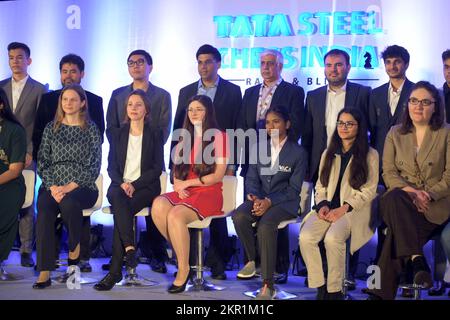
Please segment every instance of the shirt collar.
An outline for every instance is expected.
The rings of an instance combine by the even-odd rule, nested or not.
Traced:
[[[204,86],[205,85],[203,83],[201,78],[198,83],[198,88],[205,88],[203,89],[212,88],[217,88],[219,83],[220,77],[221,76],[217,76],[217,78],[213,86],[212,87],[208,87]]]
[[[274,86],[278,86],[283,80],[281,76],[276,82],[269,86],[268,86],[263,80],[262,87],[267,88],[273,88]]]
[[[331,89],[329,83],[327,86],[327,92],[337,93],[346,92],[346,89],[348,81],[346,81],[344,85],[335,91]]]
[[[21,86],[25,85],[25,84],[29,77],[29,75],[28,75],[22,79],[18,81],[16,81],[12,76],[12,82],[16,85],[21,85]]]
[[[397,90],[398,91],[394,91],[394,89],[391,82],[389,82],[389,92],[393,94],[400,94],[404,85],[405,81],[406,80],[404,80],[401,85]]]
[[[271,142],[271,147],[278,150],[281,150],[285,143],[286,143],[288,136],[287,136],[277,145],[274,144],[272,139],[270,140]]]

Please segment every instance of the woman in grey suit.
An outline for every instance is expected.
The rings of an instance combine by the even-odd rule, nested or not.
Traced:
[[[406,266],[411,265],[414,284],[427,288],[431,287],[432,281],[429,267],[423,255],[423,247],[430,237],[450,218],[450,127],[444,123],[444,112],[442,100],[436,87],[425,81],[421,81],[413,86],[408,102],[408,112],[404,113],[401,125],[392,127],[386,139],[383,156],[383,178],[389,191],[380,200],[380,213],[387,226],[387,233],[378,264],[381,272],[381,283],[380,288],[368,290],[369,299],[395,299],[398,283],[398,275]]]
[[[345,108],[338,113],[336,128],[327,149],[322,155],[316,187],[314,210],[307,215],[302,224],[299,239],[300,248],[308,271],[308,282],[310,288],[318,288],[316,300],[341,300],[345,297],[342,292],[342,286],[345,268],[346,244],[347,239],[351,236],[350,249],[351,254],[360,249],[373,235],[371,203],[376,195],[379,173],[379,162],[377,150],[369,147],[365,120],[359,109]],[[318,244],[323,240],[325,245],[328,271],[326,282],[322,266],[322,260]]]
[[[253,223],[257,222],[257,234],[259,250],[261,261],[261,274],[263,281],[263,285],[256,299],[272,299],[275,295],[273,274],[275,269],[278,225],[282,221],[294,218],[298,215],[300,199],[299,195],[307,167],[307,152],[293,140],[288,138],[288,131],[291,124],[288,111],[284,106],[270,107],[266,114],[265,126],[270,139],[263,139],[250,151],[250,163],[245,182],[247,200],[236,209],[233,220],[237,234],[244,247],[248,262],[238,274],[238,278],[252,278],[255,274],[255,264],[256,252]]]

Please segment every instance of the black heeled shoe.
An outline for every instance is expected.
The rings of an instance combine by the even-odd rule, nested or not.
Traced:
[[[438,282],[437,286],[434,287],[430,289],[429,288],[428,295],[433,296],[440,296],[444,295],[447,287],[446,283],[443,281],[438,281]]]
[[[112,289],[115,285],[117,283],[121,281],[122,279],[122,275],[120,274],[116,274],[108,273],[105,277],[96,284],[94,285],[94,289],[98,291],[108,291]]]
[[[177,286],[172,283],[172,284],[168,289],[168,293],[174,294],[184,292],[186,288],[186,286],[191,277],[191,272],[189,272],[185,281],[181,286]]]
[[[424,256],[417,256],[412,262],[413,271],[414,279],[413,277],[414,284],[419,285],[426,289],[428,289],[432,287],[433,283],[430,269]]]
[[[51,286],[51,280],[52,279],[48,278],[49,279],[43,282],[35,282],[32,287],[34,289],[45,289],[47,287]]]

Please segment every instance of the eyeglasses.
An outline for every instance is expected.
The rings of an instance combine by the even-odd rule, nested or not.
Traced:
[[[346,128],[351,129],[352,127],[357,125],[357,123],[350,121],[345,122],[341,121],[337,121],[336,123],[337,127],[341,128],[345,127]]]
[[[128,59],[127,64],[129,67],[133,67],[133,65],[140,66],[144,65],[145,61],[144,59],[138,59],[137,61],[129,60]]]
[[[428,99],[424,99],[420,100],[416,98],[412,97],[413,98],[409,98],[408,101],[411,105],[417,105],[422,104],[422,106],[430,106],[430,105],[435,103],[436,102]]]

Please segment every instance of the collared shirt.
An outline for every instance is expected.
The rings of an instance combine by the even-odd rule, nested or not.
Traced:
[[[13,107],[12,105],[13,113],[14,113],[18,103],[20,96],[29,77],[29,75],[26,76],[26,77],[21,80],[17,81],[12,78],[12,93]]]
[[[207,87],[203,84],[202,80],[200,79],[198,83],[198,87],[197,94],[201,95],[205,95],[209,97],[213,102],[217,91],[220,76],[217,76],[217,78],[213,86]]]
[[[257,123],[262,121],[260,120],[265,120],[265,115],[271,104],[272,99],[275,91],[278,86],[283,80],[281,77],[275,83],[269,86],[267,85],[263,82],[260,88],[259,100],[258,101],[256,119]]]
[[[388,101],[390,108],[392,117],[395,114],[396,108],[398,104],[403,86],[405,82],[404,80],[403,82],[399,88],[395,92],[391,82],[389,84],[388,97]]]
[[[278,145],[274,144],[274,140],[271,139],[271,168],[273,168],[275,164],[280,152],[287,140],[287,135]]]
[[[327,147],[336,128],[337,116],[340,110],[344,109],[345,103],[346,91],[347,81],[343,86],[335,91],[331,89],[328,84],[327,91],[326,110],[325,117],[325,121],[327,137]]]

